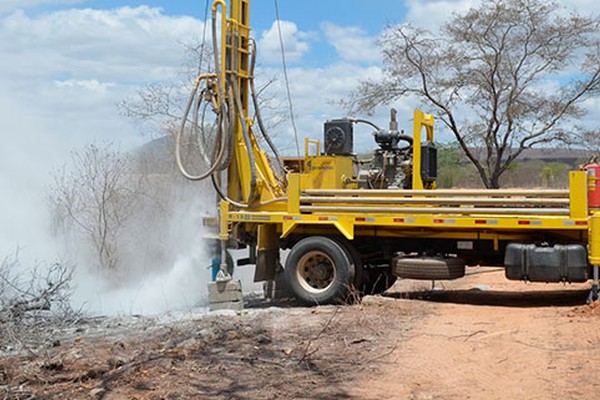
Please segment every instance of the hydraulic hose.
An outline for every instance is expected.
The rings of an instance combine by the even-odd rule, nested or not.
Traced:
[[[363,123],[371,126],[377,130],[378,131],[382,130],[377,125],[370,121],[364,119],[350,118],[350,121],[356,123]]]
[[[207,155],[206,146],[206,141],[204,140],[201,141],[197,139],[201,136],[198,135],[199,118],[199,114],[202,103],[201,100],[204,94],[204,89],[195,97],[195,101],[193,113],[192,130],[192,136],[197,140],[200,151],[205,163],[210,166],[210,159]],[[204,114],[202,120],[204,122]],[[203,139],[204,139],[204,135],[201,135]]]
[[[225,126],[224,130],[227,134],[228,139],[227,142],[227,151],[225,159],[222,166],[221,170],[225,170],[229,166],[233,152],[234,139],[234,126],[233,122],[235,117],[234,110],[233,99],[233,95],[230,88],[228,88],[228,98],[227,96],[228,105],[226,108],[228,118],[225,121]]]
[[[231,156],[233,149],[233,127],[231,114],[227,113],[228,109],[231,110],[231,104],[227,107],[225,103],[225,83],[224,79],[225,47],[219,53],[217,22],[217,7],[221,5],[221,40],[224,47],[225,44],[227,24],[226,11],[226,4],[224,0],[215,0],[212,7],[211,20],[212,18],[212,38],[213,52],[215,68],[215,72],[217,80],[217,90],[219,101],[219,114],[222,117],[223,125],[220,125],[227,139],[223,141],[224,146],[227,150],[227,154],[223,164],[221,170],[225,169],[229,165]]]
[[[252,48],[251,55],[251,61],[249,82],[250,84],[251,96],[253,101],[254,109],[259,128],[263,137],[276,158],[277,163],[282,173],[285,171],[284,166],[278,151],[276,147],[272,141],[263,122],[258,101],[258,97],[256,92],[254,78],[254,73],[256,61],[256,43],[254,39],[251,39],[251,44]]]
[[[226,114],[227,109],[224,104],[223,81],[218,49],[217,36],[217,6],[221,5],[223,9],[223,23],[226,24],[224,12],[225,4],[223,0],[216,0],[212,9],[212,23],[214,55],[215,55],[215,74],[208,74],[200,75],[196,80],[191,94],[185,109],[180,129],[176,136],[176,145],[175,153],[177,165],[183,175],[187,178],[195,181],[205,179],[210,176],[218,169],[222,169],[225,154],[229,147],[229,129],[227,129]],[[208,158],[205,148],[203,150],[203,156],[210,166],[207,171],[199,175],[193,175],[186,170],[181,159],[181,138],[185,133],[185,129],[192,106],[194,106],[194,116],[193,121],[194,125],[193,132],[196,133],[198,124],[198,114],[202,99],[202,95],[198,93],[201,81],[215,77],[217,81],[218,102],[217,131],[215,139],[216,146],[211,156],[212,164]],[[229,161],[229,155],[226,160]],[[225,29],[226,25],[222,28]]]
[[[211,178],[213,185],[217,193],[221,199],[239,208],[249,209],[250,208],[256,208],[275,203],[280,202],[287,201],[288,197],[284,196],[276,198],[260,203],[251,205],[237,202],[227,197],[224,193],[222,189],[219,185],[215,177],[214,173]]]
[[[237,79],[232,79],[232,85],[235,105],[238,112],[239,120],[242,129],[243,137],[247,150],[250,167],[250,171],[251,175],[250,180],[250,192],[247,201],[249,203],[253,203],[256,199],[256,165],[255,158],[250,138],[247,124],[243,113],[243,109],[240,96],[239,95],[239,90],[237,82]]]
[[[193,175],[187,171],[183,164],[181,157],[181,139],[185,133],[185,129],[191,108],[198,93],[199,86],[202,80],[215,77],[213,74],[205,74],[199,76],[196,80],[191,94],[186,106],[179,131],[176,135],[175,142],[175,154],[177,166],[183,175],[188,179],[196,181],[205,179],[213,173],[222,163],[226,147],[227,137],[222,131],[223,119],[222,113],[219,114],[218,121],[217,137],[215,138],[215,142],[219,143],[219,151],[216,157],[213,157],[213,162],[205,173],[198,175]]]
[[[221,5],[222,11],[222,21],[221,38],[224,47],[225,45],[225,34],[227,27],[226,10],[226,4],[224,0],[215,0],[215,1],[212,7],[212,38],[213,52],[215,67],[215,72],[217,76],[219,98],[221,101],[221,106],[223,106],[224,92],[225,88],[224,79],[224,65],[222,65],[221,60],[225,63],[225,56],[224,58],[225,47],[222,53],[219,51],[217,35],[217,6]],[[220,60],[219,55],[222,55]]]
[[[363,123],[371,126],[376,129],[379,133],[382,129],[372,122],[364,119],[350,118],[350,121],[354,123]],[[402,140],[408,142],[412,145],[413,139],[413,138],[407,135],[403,134],[399,134],[398,137]]]

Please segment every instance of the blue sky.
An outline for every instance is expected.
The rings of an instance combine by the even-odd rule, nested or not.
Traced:
[[[318,35],[324,22],[331,22],[341,26],[352,26],[358,28],[368,35],[373,36],[379,35],[386,25],[399,23],[404,21],[407,11],[407,7],[404,1],[398,0],[387,1],[381,0],[376,1],[360,0],[305,0],[301,1],[285,0],[279,0],[279,8],[280,18],[285,21],[293,21],[301,31],[312,33],[311,50],[302,61],[306,65],[319,66],[335,61],[335,53],[330,45]],[[83,0],[73,4],[42,5],[28,9],[31,15],[51,12],[67,8],[76,9],[90,8],[103,10],[124,7],[133,7],[146,6],[160,8],[165,15],[176,16],[191,16],[200,20],[204,18],[206,2],[202,0],[132,0],[128,1],[108,0]],[[273,0],[253,0],[251,4],[251,22],[255,37],[259,37],[261,33],[270,28],[276,19],[275,5]],[[212,1],[209,1],[209,18]]]
[[[293,20],[305,30],[314,30],[318,29],[320,22],[325,20],[334,21],[342,25],[359,25],[371,34],[377,34],[385,24],[401,22],[406,14],[407,8],[404,1],[398,0],[301,0],[279,0],[280,17],[284,20]],[[162,8],[167,15],[188,15],[200,19],[204,17],[205,1],[201,0],[132,0],[126,1],[104,0],[87,0],[79,4],[73,4],[69,6],[79,8],[88,7],[102,9],[107,9],[126,6],[134,7],[142,5]],[[251,4],[251,16],[253,28],[257,31],[268,29],[275,18],[274,0],[253,0]],[[37,9],[45,11],[64,8],[64,5],[50,6],[46,5]]]

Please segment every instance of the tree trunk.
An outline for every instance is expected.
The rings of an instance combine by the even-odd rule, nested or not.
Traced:
[[[499,178],[500,180],[500,175],[496,174],[495,174],[491,176],[489,180],[489,186],[486,185],[488,189],[499,189],[500,187]]]

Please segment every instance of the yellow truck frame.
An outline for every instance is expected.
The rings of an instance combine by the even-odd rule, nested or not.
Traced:
[[[598,267],[600,263],[600,212],[588,208],[588,187],[590,176],[584,171],[571,171],[569,190],[531,190],[509,189],[489,190],[435,189],[435,183],[424,182],[421,176],[421,142],[433,142],[434,118],[420,111],[415,111],[413,121],[412,189],[358,189],[356,175],[357,159],[351,155],[342,156],[322,154],[320,141],[306,139],[303,157],[285,160],[285,171],[276,174],[253,132],[253,120],[248,116],[249,86],[253,77],[249,0],[231,0],[228,18],[226,1],[216,0],[212,8],[214,22],[220,10],[222,28],[218,46],[216,76],[222,98],[217,101],[227,103],[234,118],[231,141],[232,156],[227,167],[227,191],[221,190],[220,212],[221,268],[219,279],[226,280],[230,278],[225,260],[227,247],[246,246],[250,249],[250,260],[256,264],[255,281],[274,280],[282,268],[279,255],[281,249],[290,248],[283,274],[296,297],[311,303],[325,303],[335,301],[349,294],[354,286],[361,292],[380,292],[388,288],[396,276],[439,279],[450,278],[466,264],[503,265],[506,249],[510,243],[536,243],[542,248],[559,244],[579,246],[585,253],[589,265],[584,274],[593,280],[590,300],[596,300],[598,293]],[[525,271],[522,278],[529,279]]]

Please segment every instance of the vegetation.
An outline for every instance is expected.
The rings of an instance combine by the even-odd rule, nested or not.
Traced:
[[[80,151],[73,151],[71,165],[62,169],[55,174],[49,197],[57,224],[56,228],[64,232],[71,231],[83,236],[90,243],[99,267],[105,269],[115,269],[119,263],[118,238],[125,224],[139,206],[143,193],[143,176],[134,172],[132,162],[126,155],[115,149],[110,144],[103,147],[91,144]]]
[[[569,180],[569,171],[576,169],[583,159],[577,159],[573,156],[573,162],[546,161],[537,159],[527,159],[517,162],[513,162],[502,176],[500,182],[501,186],[506,187],[539,188],[568,188]],[[462,151],[457,143],[438,144],[438,175],[437,184],[439,188],[481,188],[483,185],[475,167],[469,161]]]
[[[509,173],[511,166],[526,149],[548,144],[577,142],[582,136],[594,137],[577,125],[577,120],[584,115],[583,101],[597,95],[600,82],[600,40],[597,34],[600,24],[600,18],[569,14],[556,3],[539,0],[493,0],[480,3],[466,13],[452,16],[435,34],[406,24],[390,27],[380,40],[384,58],[384,76],[380,81],[365,80],[354,93],[349,105],[359,111],[369,111],[381,104],[408,97],[415,98],[428,109],[432,109],[439,121],[447,127],[487,188],[498,188],[503,183],[502,176]]]
[[[29,342],[47,336],[51,336],[51,332],[46,332],[44,325],[50,321],[55,327],[69,325],[80,317],[80,313],[72,308],[70,303],[72,290],[72,267],[62,262],[46,263],[37,263],[33,265],[22,265],[18,249],[14,254],[7,256],[0,261],[0,352],[11,351],[17,351],[25,349],[32,351],[29,347]]]

